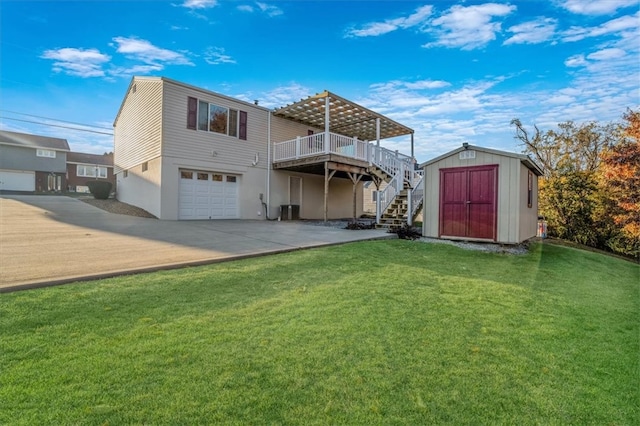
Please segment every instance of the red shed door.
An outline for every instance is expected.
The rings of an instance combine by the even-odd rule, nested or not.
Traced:
[[[461,237],[496,240],[497,176],[497,165],[471,167],[443,169],[440,170],[440,236]]]

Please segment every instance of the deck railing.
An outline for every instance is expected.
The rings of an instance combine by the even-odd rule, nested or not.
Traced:
[[[273,162],[279,161],[292,160],[324,154],[334,154],[365,161],[369,161],[369,144],[367,142],[335,133],[329,133],[329,144],[325,143],[325,133],[319,133],[302,137],[274,144]]]

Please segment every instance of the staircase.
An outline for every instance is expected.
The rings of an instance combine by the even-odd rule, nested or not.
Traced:
[[[377,146],[373,146],[371,160],[370,174],[388,183],[385,189],[378,192],[376,215],[376,227],[381,228],[395,229],[413,221],[420,211],[423,203],[422,171],[416,171],[412,158]]]

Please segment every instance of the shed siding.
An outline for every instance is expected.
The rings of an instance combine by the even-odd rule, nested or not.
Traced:
[[[114,133],[114,165],[117,172],[124,169],[129,169],[139,165],[143,162],[159,157],[161,153],[162,81],[158,79],[135,78],[126,96],[115,124]]]
[[[533,173],[533,196],[531,209],[528,206],[528,176],[530,172],[526,166],[520,164],[520,201],[519,205],[520,211],[519,215],[522,219],[519,228],[519,240],[521,241],[537,236],[538,203],[537,195],[538,191],[538,177]]]
[[[423,232],[425,236],[437,238],[439,231],[439,219],[440,179],[439,170],[443,168],[462,167],[467,167],[492,164],[498,165],[497,225],[497,242],[509,243],[518,241],[520,222],[519,212],[520,196],[518,189],[520,185],[520,160],[496,154],[477,151],[475,159],[460,160],[458,152],[446,157],[426,167],[424,186],[425,194]]]

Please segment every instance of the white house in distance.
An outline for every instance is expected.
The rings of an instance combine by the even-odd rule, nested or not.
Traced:
[[[308,219],[325,219],[357,217],[363,213],[362,182],[372,181],[378,188],[383,181],[389,183],[380,194],[379,223],[393,224],[411,218],[422,202],[421,172],[415,170],[413,157],[382,148],[380,140],[410,134],[413,146],[413,130],[384,116],[329,92],[324,92],[274,110],[162,77],[133,77],[114,123],[114,158],[118,200],[143,208],[163,220],[256,219],[298,217]]]
[[[526,155],[490,149],[466,144],[459,148],[420,165],[424,172],[424,186],[423,235],[427,237],[493,242],[509,244],[516,244],[536,236],[538,216],[538,177],[542,175],[540,167]]]

